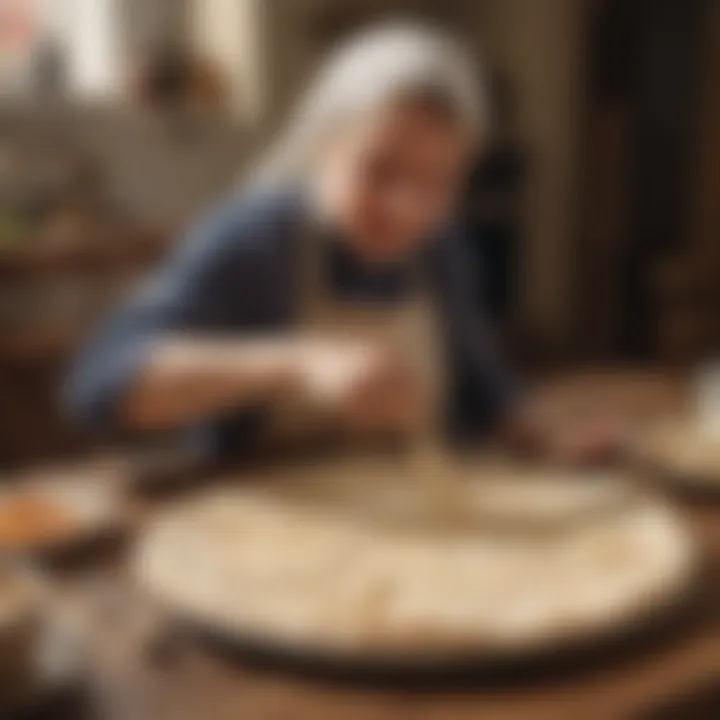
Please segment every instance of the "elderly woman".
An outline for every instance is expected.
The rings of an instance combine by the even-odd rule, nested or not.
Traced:
[[[478,436],[492,428],[521,428],[525,436],[539,435],[520,408],[518,392],[475,308],[473,287],[453,214],[468,165],[485,128],[486,115],[471,61],[453,39],[431,29],[412,26],[384,26],[359,36],[334,55],[295,114],[293,124],[246,188],[201,220],[174,257],[92,338],[77,362],[68,391],[73,410],[88,426],[146,430],[193,428],[213,452],[224,453],[245,446],[263,433],[325,427],[346,433],[379,434],[403,432],[442,412],[453,432]]]

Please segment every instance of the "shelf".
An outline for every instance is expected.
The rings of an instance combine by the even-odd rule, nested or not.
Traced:
[[[68,357],[80,344],[87,334],[87,327],[67,330],[31,335],[13,340],[0,346],[0,368],[6,369],[26,365],[32,363],[57,361]]]

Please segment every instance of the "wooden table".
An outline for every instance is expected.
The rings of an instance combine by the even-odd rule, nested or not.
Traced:
[[[156,618],[126,578],[123,568],[110,563],[64,575],[68,601],[82,618],[83,627],[88,633],[90,682],[98,701],[97,716],[105,720],[222,720],[236,718],[259,720],[472,720],[483,717],[495,720],[556,720],[582,718],[605,720],[625,718],[676,718],[686,720],[720,717],[720,525],[715,508],[693,508],[685,511],[699,539],[710,549],[712,561],[706,589],[693,611],[656,636],[643,638],[631,647],[594,658],[578,658],[578,665],[556,669],[543,669],[493,682],[483,679],[453,687],[396,688],[333,683],[316,678],[245,665],[196,640],[181,637],[164,648],[154,634]],[[705,703],[707,715],[686,713],[690,701]],[[677,715],[663,715],[678,702],[681,709]]]
[[[100,718],[111,720],[345,720],[561,720],[589,719],[608,720],[631,718],[694,720],[720,717],[720,505],[685,500],[678,504],[708,555],[708,571],[701,597],[690,613],[668,629],[622,650],[559,670],[550,668],[528,675],[492,682],[480,679],[461,687],[385,688],[333,683],[232,662],[201,643],[185,640],[167,648],[147,649],[148,630],[156,627],[154,614],[128,580],[122,550],[58,573],[68,606],[81,620],[89,639],[89,669]],[[147,501],[138,507],[141,516],[153,508]]]

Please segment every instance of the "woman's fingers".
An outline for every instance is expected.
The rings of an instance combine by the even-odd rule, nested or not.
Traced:
[[[410,431],[422,413],[422,391],[416,375],[408,365],[386,359],[386,363],[380,366],[373,368],[356,383],[346,401],[346,407],[351,418],[355,418],[357,424],[369,429],[400,431]]]
[[[396,353],[380,345],[362,341],[328,342],[320,341],[308,346],[301,359],[304,390],[317,402],[336,414],[338,419],[354,431],[362,433],[408,431],[423,417],[423,403],[421,387],[413,367]]]
[[[593,465],[605,463],[618,457],[625,448],[628,435],[626,424],[619,417],[600,414],[590,408],[585,408],[583,413],[548,415],[536,406],[528,406],[519,409],[507,424],[506,435],[516,449],[523,450],[532,455],[543,457],[562,464],[581,465]]]
[[[372,374],[372,370],[378,363],[377,350],[368,344],[326,343],[322,342],[310,345],[305,351],[300,353],[298,359],[301,366],[302,381],[306,392],[322,402],[330,404],[341,401],[364,376]]]
[[[611,461],[616,458],[624,449],[625,434],[621,426],[615,424],[599,423],[585,424],[573,429],[567,428],[558,437],[553,448],[555,456],[561,461],[573,464],[588,465],[600,464]]]

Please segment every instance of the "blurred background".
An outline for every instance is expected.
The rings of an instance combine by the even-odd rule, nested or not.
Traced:
[[[57,672],[99,685],[114,712],[88,717],[159,718],[150,702],[141,715],[135,697],[152,696],[158,673],[173,702],[172,719],[240,716],[253,720],[288,718],[507,718],[511,720],[567,717],[687,719],[720,718],[720,529],[715,502],[682,508],[708,559],[708,578],[690,625],[639,656],[621,652],[595,674],[568,675],[560,682],[467,695],[429,697],[327,691],[300,682],[276,683],[243,669],[232,675],[221,662],[173,664],[173,650],[154,643],[165,627],[127,579],[122,549],[93,538],[93,523],[141,528],[163,503],[128,491],[121,503],[113,493],[131,487],[135,458],[104,456],[62,418],[59,400],[63,377],[79,343],[114,303],[160,262],[203,208],[237,184],[284,123],[297,96],[326,52],[350,33],[389,16],[429,20],[464,36],[482,69],[493,112],[488,140],[472,169],[462,201],[470,253],[484,281],[477,288],[477,315],[489,311],[513,364],[542,379],[581,376],[581,383],[567,385],[594,409],[605,404],[646,421],[673,413],[688,393],[685,374],[720,356],[720,0],[0,0],[0,486],[15,476],[32,488],[28,499],[0,498],[0,525],[11,538],[0,537],[0,707],[23,659],[13,636],[7,652],[5,604],[13,585],[4,583],[6,547],[32,545],[32,534],[63,537],[73,523],[33,489],[33,469],[50,461],[44,493],[70,477],[123,507],[77,523],[100,558],[52,574],[51,613],[79,618],[90,651],[58,642],[71,667]],[[720,363],[694,389],[716,422],[720,405]],[[712,491],[717,492],[717,435],[711,436]],[[641,704],[665,710],[641,715]],[[64,505],[85,507],[84,495]],[[65,718],[53,707],[47,717]]]
[[[469,181],[465,201],[471,250],[486,280],[478,293],[478,308],[488,306],[516,361],[530,368],[634,363],[643,367],[690,365],[717,352],[720,339],[720,3],[708,0],[323,0],[0,0],[0,465],[7,466],[84,449],[58,416],[58,381],[76,345],[109,305],[162,257],[194,215],[233,184],[277,130],[320,57],[347,34],[388,14],[429,19],[463,34],[483,64],[495,112],[492,136]]]

